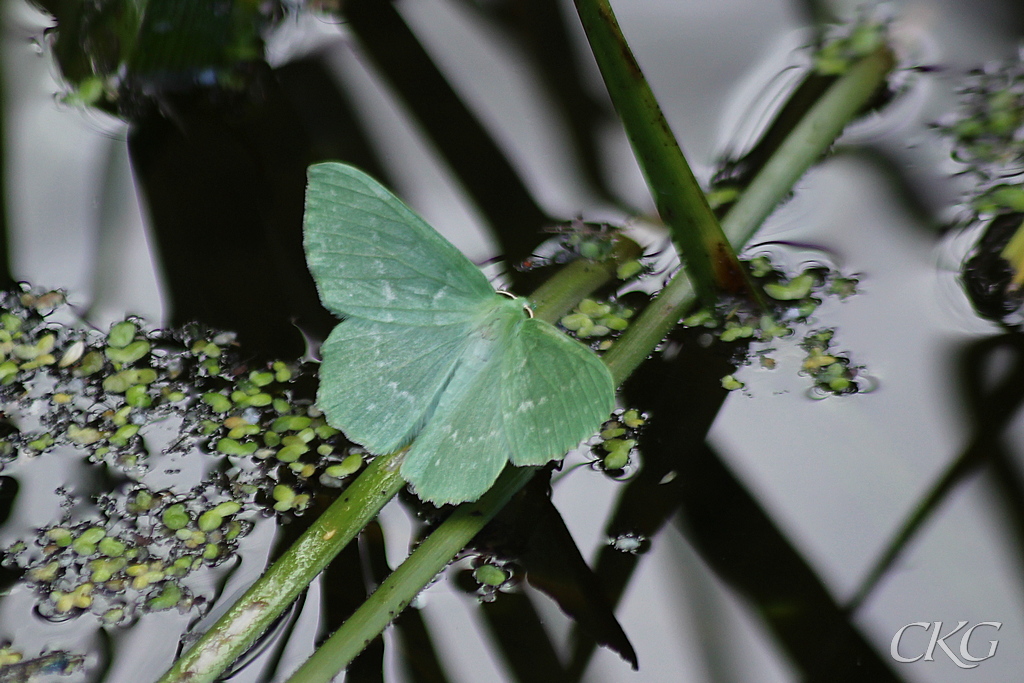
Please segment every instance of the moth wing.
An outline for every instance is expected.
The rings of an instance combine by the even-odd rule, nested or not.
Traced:
[[[536,319],[524,320],[503,358],[505,363],[501,385],[501,394],[507,434],[512,445],[510,460],[516,466],[542,465],[551,460],[560,458],[583,439],[595,433],[614,408],[614,382],[606,366],[592,351],[546,322]]]
[[[510,341],[523,313],[517,306],[498,306],[490,319],[489,331],[484,333],[478,328],[442,396],[432,417],[412,444],[402,464],[401,473],[421,499],[440,505],[475,500],[489,489],[508,460],[511,446],[506,435],[504,409],[500,388]]]
[[[472,332],[472,326],[465,323],[423,327],[384,323],[358,318],[350,318],[338,324],[322,346],[321,378],[317,401],[331,425],[343,431],[348,438],[376,454],[391,452],[407,444],[430,417],[462,354]]]
[[[497,294],[477,267],[399,199],[370,176],[350,166],[334,162],[326,162],[309,166],[304,219],[304,241],[309,268],[315,279],[323,304],[337,316],[420,325],[438,325],[464,321],[476,314],[481,304]]]

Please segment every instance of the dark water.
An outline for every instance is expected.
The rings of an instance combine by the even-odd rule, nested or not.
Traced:
[[[727,355],[704,352],[699,334],[677,337],[626,386],[627,404],[652,411],[639,451],[648,471],[622,483],[584,466],[557,476],[553,499],[573,540],[612,595],[622,594],[616,614],[640,661],[637,673],[607,648],[594,651],[584,681],[959,680],[1011,681],[1024,662],[1020,553],[1011,488],[1019,473],[1016,382],[1021,344],[972,312],[956,276],[974,237],[940,233],[965,183],[929,123],[953,108],[952,87],[962,69],[1013,55],[1024,21],[1013,3],[976,3],[968,13],[952,3],[897,3],[905,18],[895,31],[910,63],[939,64],[942,72],[911,77],[910,89],[881,116],[850,129],[843,152],[807,175],[749,248],[792,275],[809,266],[827,266],[859,279],[857,296],[827,299],[798,333],[835,328],[834,349],[857,367],[864,392],[821,399],[800,369],[806,354],[794,338],[756,347],[777,362],[771,371],[754,361],[734,373],[745,388],[726,393],[719,380],[733,371]],[[350,25],[306,16],[286,19],[268,45],[269,63],[254,69],[250,89],[238,96],[169,92],[153,107],[135,110],[131,127],[106,114],[56,101],[55,64],[30,46],[48,21],[17,2],[8,3],[6,102],[8,210],[13,276],[41,286],[67,288],[70,302],[102,329],[128,312],[165,325],[193,319],[238,332],[241,342],[265,357],[297,358],[306,348],[300,328],[317,337],[334,323],[317,305],[297,244],[304,167],[316,159],[345,158],[380,176],[477,263],[501,254],[514,261],[530,255],[546,224],[575,217],[626,222],[656,248],[662,236],[624,207],[653,210],[643,182],[606,104],[569,7],[545,3],[443,3],[404,2],[399,10],[469,110],[440,95],[435,75],[400,32],[402,23],[372,2],[352,2]],[[743,145],[810,36],[811,3],[733,2],[651,2],[616,6],[624,30],[699,176],[708,178],[721,151]],[[523,584],[485,604],[453,568],[416,601],[420,611],[348,675],[352,679],[446,680],[408,670],[432,661],[413,645],[428,632],[447,680],[564,681],[590,656],[553,600]],[[168,663],[200,609],[141,614],[132,628],[105,626],[92,612],[55,623],[38,616],[38,595],[20,584],[0,601],[0,636],[32,658],[56,649],[89,655],[86,669],[65,680],[128,680],[155,679]],[[83,463],[80,453],[62,451],[5,465],[0,500],[14,504],[0,539],[5,546],[59,521],[70,504],[73,520],[98,518],[89,496],[127,488],[128,474]],[[311,651],[322,596],[343,605],[380,571],[384,554],[393,567],[405,556],[416,521],[394,504],[382,514],[383,541],[370,536],[336,570],[328,591],[314,585],[287,641],[282,636],[232,680],[281,679]],[[1002,623],[997,635],[980,628],[969,648],[977,656],[998,638],[997,656],[964,670],[938,649],[932,662],[896,664],[888,652],[894,635],[907,623],[940,621],[943,634],[960,621]],[[997,462],[952,488],[854,614],[844,614],[895,532],[955,458],[974,452],[999,452]],[[239,558],[193,577],[196,596],[233,595],[251,582],[271,551],[274,523],[254,513],[255,528],[242,540]],[[173,457],[143,476],[152,489],[196,485],[195,455]],[[922,653],[931,631],[908,629],[900,653]],[[508,274],[520,291],[530,291],[532,274]]]

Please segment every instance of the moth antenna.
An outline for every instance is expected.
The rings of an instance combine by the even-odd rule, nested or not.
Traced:
[[[527,313],[530,319],[534,317],[534,313],[532,308],[527,300],[523,298],[523,308]],[[509,298],[515,300],[519,298],[512,293],[505,290],[497,290],[498,294]]]

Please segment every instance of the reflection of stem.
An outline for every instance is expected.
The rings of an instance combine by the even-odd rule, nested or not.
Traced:
[[[745,244],[775,208],[792,190],[793,186],[810,167],[822,157],[847,125],[865,106],[883,83],[887,75],[894,68],[894,56],[888,46],[883,46],[855,64],[830,87],[792,130],[722,220],[722,229],[734,245]]]
[[[887,573],[910,540],[935,509],[957,485],[978,469],[984,460],[984,449],[975,444],[953,462],[942,476],[920,502],[889,543],[885,551],[863,580],[860,587],[844,607],[848,613],[855,613],[877,586],[882,577]]]
[[[848,603],[846,608],[851,614],[860,608],[895,562],[913,537],[956,487],[982,467],[987,466],[996,492],[1001,495],[1020,548],[1024,551],[1024,497],[1016,465],[1001,441],[1000,435],[1005,431],[1024,401],[1024,346],[1017,336],[1011,334],[981,342],[968,354],[962,383],[976,424],[974,436],[963,452],[952,462],[923,498],[890,541],[885,550]],[[997,386],[986,391],[981,388],[985,363],[994,353],[1012,351],[1014,364]]]

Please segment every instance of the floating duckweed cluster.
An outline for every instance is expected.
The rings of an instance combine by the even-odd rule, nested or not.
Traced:
[[[752,275],[775,306],[768,312],[756,311],[748,304],[724,304],[716,311],[700,310],[684,319],[683,324],[688,327],[704,327],[712,330],[721,341],[728,342],[750,339],[766,342],[775,338],[791,336],[794,332],[792,325],[805,323],[815,312],[825,296],[834,296],[845,299],[856,293],[857,280],[820,268],[808,269],[790,278],[775,270],[767,258],[758,256],[749,262]]]
[[[482,602],[494,602],[500,592],[507,592],[513,589],[519,583],[520,571],[514,562],[488,554],[473,556],[471,577],[476,584],[476,596]]]
[[[41,614],[59,620],[88,610],[110,626],[131,623],[139,613],[177,608],[186,611],[197,601],[181,580],[200,567],[216,565],[234,553],[240,540],[253,525],[240,517],[244,505],[234,500],[208,502],[225,494],[211,485],[180,495],[138,487],[119,500],[109,499],[103,519],[85,523],[56,525],[40,529],[33,552],[25,546],[7,551],[16,558],[32,554],[25,562],[26,578],[46,597],[40,605]],[[251,503],[245,506],[250,517],[255,510]]]
[[[962,173],[976,181],[965,200],[968,207],[961,220],[967,226],[984,225],[984,230],[963,266],[963,280],[968,294],[979,313],[1013,327],[1020,327],[1024,280],[1024,52],[1013,61],[991,64],[970,74],[960,91],[960,111],[937,124],[937,128],[952,140],[954,158],[963,165]]]
[[[966,170],[981,178],[1005,178],[1008,171],[1020,173],[1024,158],[1024,60],[1019,56],[1014,60],[1002,63],[993,63],[971,73],[960,88],[960,102],[957,114],[937,124],[937,128],[951,138],[954,145],[953,154],[955,159],[966,166]]]
[[[752,276],[762,289],[773,308],[767,312],[756,310],[747,303],[722,305],[717,311],[699,310],[682,321],[687,327],[705,327],[722,342],[751,341],[766,344],[778,339],[794,337],[797,326],[806,324],[822,302],[822,298],[829,296],[845,299],[856,293],[858,280],[821,268],[808,269],[788,278],[774,268],[766,257],[756,257],[749,262]],[[813,371],[805,363],[803,370],[813,378],[816,389],[835,394],[852,393],[858,389],[848,358],[840,358],[838,367]],[[766,347],[757,350],[744,360],[757,356],[763,368],[774,369],[776,362],[769,354],[774,348]],[[722,388],[731,391],[743,389],[746,385],[731,373],[721,379]],[[835,375],[822,374],[819,379],[819,373],[839,373]],[[809,340],[821,333],[808,335]],[[847,368],[847,372],[840,372],[840,367]],[[805,348],[808,341],[800,343]]]
[[[533,254],[518,265],[517,269],[526,271],[555,264],[562,264],[581,259],[596,261],[604,261],[612,256],[622,230],[618,227],[603,223],[592,223],[577,219],[569,222],[547,228],[547,232],[556,233],[557,237],[545,241]],[[616,275],[619,280],[628,280],[644,272],[645,266],[638,258],[622,262],[617,266]]]
[[[595,464],[604,471],[618,475],[629,466],[631,453],[637,445],[641,428],[646,424],[646,417],[635,409],[618,410],[610,420],[604,423],[598,436],[599,442],[591,448],[591,452],[596,458]]]
[[[848,357],[836,353],[831,347],[834,331],[829,329],[811,333],[804,337],[801,347],[807,352],[802,364],[802,371],[813,379],[815,391],[823,395],[839,395],[855,393],[862,389],[857,379],[859,368],[852,366]]]
[[[559,324],[579,340],[599,339],[597,350],[607,350],[614,343],[612,337],[617,336],[628,327],[630,318],[634,315],[634,310],[615,301],[599,302],[589,299],[583,299],[573,312],[560,318]]]
[[[50,452],[84,455],[84,461],[112,465],[138,484],[104,494],[94,500],[98,514],[83,512],[85,505],[67,506],[66,518],[57,524],[41,524],[35,539],[17,541],[0,552],[0,560],[19,567],[40,596],[39,612],[55,620],[90,612],[109,625],[127,625],[145,612],[172,609],[187,610],[203,602],[183,580],[200,568],[216,566],[233,555],[257,515],[267,508],[290,515],[304,509],[320,486],[337,488],[364,466],[366,454],[354,450],[300,391],[311,396],[313,383],[297,384],[309,373],[302,365],[279,362],[250,366],[240,357],[232,335],[212,332],[196,326],[170,331],[148,331],[135,318],[116,323],[105,334],[84,328],[57,294],[0,293],[0,399],[4,406],[0,432],[0,466],[30,467],[34,458]],[[205,458],[227,463],[204,482],[186,491],[153,490],[142,483],[163,456]]]

